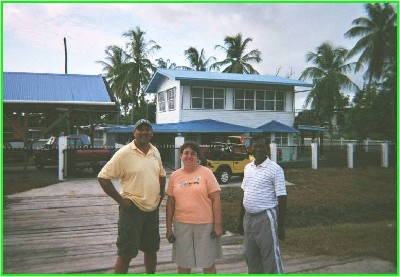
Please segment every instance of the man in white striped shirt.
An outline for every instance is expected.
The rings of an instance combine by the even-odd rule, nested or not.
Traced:
[[[249,274],[260,273],[283,273],[283,269],[279,247],[279,239],[285,239],[285,234],[284,223],[286,212],[286,202],[287,196],[284,172],[280,166],[268,158],[269,149],[264,137],[254,137],[252,140],[252,149],[255,161],[245,166],[242,188],[244,193],[243,197],[241,218],[239,228],[244,228],[244,252]]]

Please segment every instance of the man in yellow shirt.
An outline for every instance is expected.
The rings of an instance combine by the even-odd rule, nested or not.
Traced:
[[[159,151],[150,142],[153,135],[153,131],[151,123],[148,120],[142,119],[135,124],[134,139],[131,143],[118,150],[110,160],[103,168],[98,175],[98,180],[104,192],[115,200],[119,205],[118,237],[116,244],[118,248],[117,260],[115,266],[115,273],[127,273],[131,259],[136,257],[139,250],[144,251],[144,258],[146,273],[155,273],[157,261],[157,252],[159,249],[160,240],[159,229],[159,211],[158,207],[164,196],[166,179],[166,173],[163,167]],[[113,179],[119,180],[121,187],[120,194],[115,188],[111,180]]]

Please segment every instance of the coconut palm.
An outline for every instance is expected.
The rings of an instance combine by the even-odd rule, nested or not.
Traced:
[[[360,70],[363,64],[367,64],[368,68],[367,69],[366,76],[370,82],[374,77],[377,81],[382,77],[388,62],[396,62],[396,39],[397,41],[396,25],[397,15],[393,6],[389,4],[375,4],[371,3],[365,5],[368,17],[361,17],[353,20],[352,24],[357,26],[352,28],[343,35],[348,38],[361,37],[353,48],[348,54],[350,58],[361,52],[361,54],[358,59],[358,62],[355,68],[356,72]]]
[[[262,61],[261,57],[261,52],[256,49],[249,52],[245,54],[245,51],[249,44],[252,40],[252,38],[247,38],[243,40],[241,33],[239,33],[235,36],[226,36],[224,40],[225,46],[220,45],[216,45],[214,49],[221,49],[226,52],[226,59],[222,61],[214,63],[211,68],[219,69],[220,67],[227,66],[222,72],[231,73],[254,74],[259,74],[253,67],[250,63],[259,63]]]
[[[315,85],[308,95],[304,104],[304,108],[311,104],[312,110],[313,108],[321,121],[329,121],[330,125],[335,110],[339,110],[345,106],[347,101],[340,89],[353,89],[358,87],[345,74],[351,71],[354,65],[353,63],[347,63],[348,50],[341,47],[334,47],[330,42],[325,42],[317,48],[315,53],[309,52],[306,57],[307,62],[310,62],[314,65],[305,69],[302,73],[300,77],[301,80],[311,79]]]
[[[206,58],[204,49],[203,49],[199,52],[197,49],[193,47],[189,47],[188,49],[184,51],[184,54],[186,58],[189,62],[191,67],[187,67],[186,69],[189,70],[202,71],[206,71],[210,69],[210,63],[216,60],[215,57],[212,56],[208,58]]]
[[[177,68],[177,67],[176,63],[171,62],[169,59],[163,60],[165,59],[160,58],[156,59],[157,67],[158,68],[175,69]]]
[[[127,65],[124,66],[127,71],[127,81],[130,83],[132,100],[134,108],[138,106],[138,102],[140,91],[144,85],[146,85],[150,79],[151,75],[155,70],[155,66],[151,62],[148,56],[158,49],[162,48],[152,40],[147,41],[145,37],[146,32],[140,29],[140,27],[136,27],[135,29],[131,29],[122,35],[130,40],[127,44],[127,51],[129,58],[131,62],[129,66]]]
[[[116,45],[106,46],[105,52],[106,56],[105,61],[96,61],[103,66],[103,70],[106,79],[110,85],[111,90],[115,97],[121,104],[126,115],[129,107],[129,87],[127,82],[125,82],[126,77],[126,73],[124,70],[124,65],[130,62],[127,55],[123,49]]]

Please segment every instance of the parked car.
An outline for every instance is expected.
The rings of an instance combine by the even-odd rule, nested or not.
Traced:
[[[90,146],[90,138],[86,135],[80,134],[82,135],[71,135],[67,136],[67,172],[73,172],[78,169],[91,168],[94,172],[98,172],[107,161],[113,156],[113,149],[95,148]],[[42,169],[46,166],[58,165],[58,137],[51,137],[40,149],[34,150],[34,164],[38,169]]]
[[[211,169],[219,182],[224,184],[228,183],[232,176],[243,176],[245,166],[254,160],[253,156],[248,153],[246,146],[242,144],[226,143],[219,142],[217,143],[213,143],[207,147],[203,146],[201,148],[201,164]]]
[[[28,159],[31,153],[29,149],[25,150],[23,146],[23,141],[22,143],[22,147],[20,142],[16,142],[3,140],[3,163],[6,164],[16,163],[20,163],[24,162],[24,155],[26,154]]]

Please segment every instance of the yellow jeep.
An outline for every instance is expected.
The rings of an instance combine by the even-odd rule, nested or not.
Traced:
[[[231,176],[236,175],[243,176],[244,170],[245,165],[253,161],[254,160],[253,156],[249,155],[248,151],[245,145],[241,144],[227,143],[213,143],[203,152],[202,159],[202,164],[207,167],[211,169],[216,177],[220,183],[225,184],[229,182]]]

